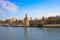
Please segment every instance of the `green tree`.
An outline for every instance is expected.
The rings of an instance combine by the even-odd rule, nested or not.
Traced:
[[[43,19],[42,21],[41,19],[38,25],[38,27],[43,27],[44,23]]]
[[[57,21],[58,20],[54,17],[48,17],[47,22],[50,24],[55,24]]]
[[[4,23],[5,22],[0,20],[0,24],[2,24],[3,26]]]

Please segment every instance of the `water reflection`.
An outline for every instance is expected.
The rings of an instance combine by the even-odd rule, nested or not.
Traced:
[[[25,40],[28,40],[29,35],[28,31],[28,27],[26,27],[24,28],[25,32],[24,30],[25,38]]]
[[[60,28],[38,28],[26,27],[0,27],[0,40],[60,40]]]

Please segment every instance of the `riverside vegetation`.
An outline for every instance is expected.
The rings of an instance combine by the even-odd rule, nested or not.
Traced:
[[[52,16],[54,17],[51,16],[47,18],[43,17],[40,19],[34,20],[30,20],[29,22],[29,26],[32,27],[43,27],[43,25],[48,24],[60,24],[60,16]],[[0,24],[2,24],[2,25],[7,23],[11,25],[12,24],[14,24],[19,25],[17,24],[23,25],[23,20],[17,20],[12,22],[14,23],[11,23],[5,20],[6,21],[0,20]]]

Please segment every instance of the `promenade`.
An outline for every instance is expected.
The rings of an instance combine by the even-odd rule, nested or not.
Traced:
[[[60,24],[44,24],[46,25],[42,25],[45,27],[60,27]]]

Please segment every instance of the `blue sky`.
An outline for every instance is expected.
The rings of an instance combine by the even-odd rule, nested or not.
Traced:
[[[14,18],[19,19],[23,19],[26,13],[29,15],[27,16],[34,18],[32,19],[37,18],[39,19],[43,16],[47,17],[52,16],[60,15],[60,0],[0,0],[0,19],[7,19]]]

